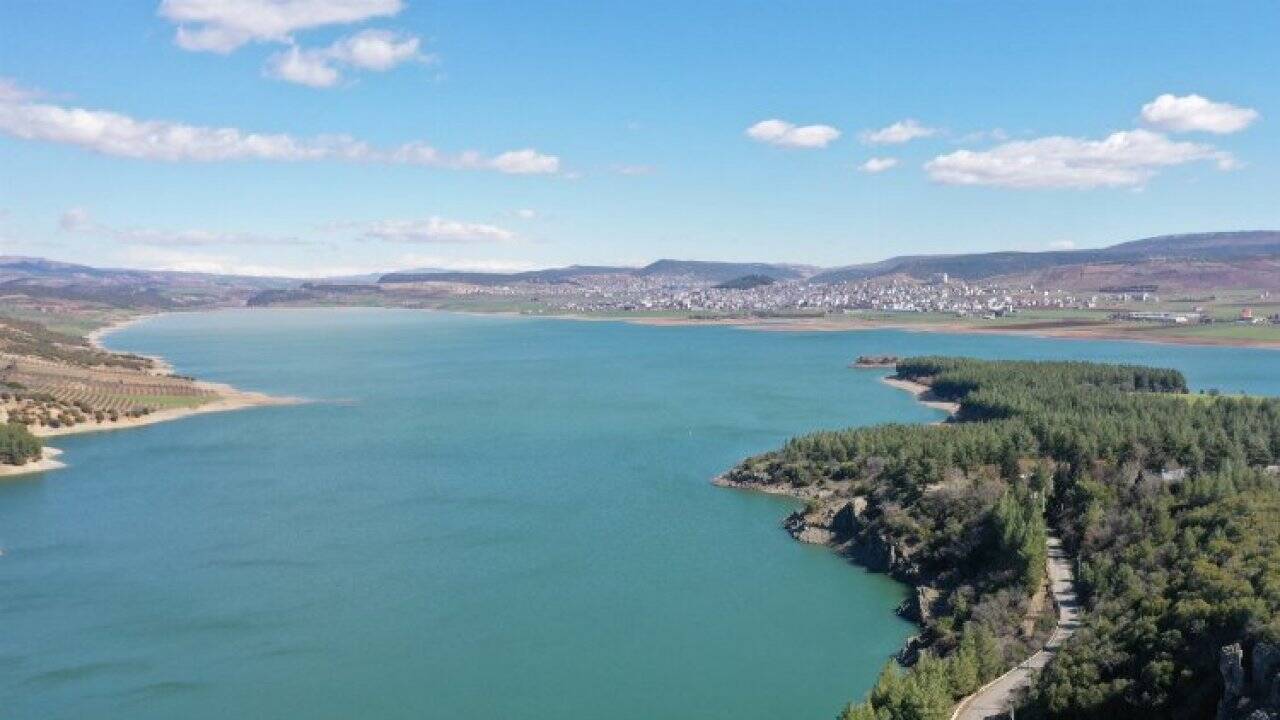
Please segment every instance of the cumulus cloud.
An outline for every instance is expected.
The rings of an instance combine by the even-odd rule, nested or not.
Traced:
[[[925,126],[913,119],[906,119],[877,130],[864,131],[860,134],[860,138],[864,143],[873,144],[903,144],[919,138],[930,137],[939,133],[937,129]]]
[[[1173,141],[1164,135],[1147,130],[1137,129],[1113,133],[1100,140],[1053,136],[1024,141],[1009,142],[984,151],[961,150],[934,158],[924,166],[932,180],[945,184],[988,186],[1015,188],[1081,188],[1142,186],[1161,168],[1201,161],[1213,161],[1221,171],[1235,167],[1235,160],[1230,154],[1204,144]]]
[[[549,174],[559,172],[559,158],[542,154],[531,148],[526,149],[505,152],[486,162],[489,166],[501,172],[511,174]]]
[[[757,141],[789,148],[823,148],[840,137],[841,133],[836,127],[820,124],[801,126],[779,119],[768,119],[754,124],[744,132],[747,136]]]
[[[268,59],[266,72],[269,76],[290,82],[318,88],[332,87],[342,79],[341,67],[382,72],[411,61],[430,62],[433,58],[420,52],[420,41],[417,37],[407,36],[384,30],[366,30],[339,40],[325,48],[307,50],[294,45]]]
[[[374,71],[386,71],[406,62],[427,59],[420,52],[420,39],[413,36],[401,35],[390,30],[365,30],[336,42],[326,50],[334,59],[356,68]]]
[[[254,133],[235,128],[197,126],[163,120],[143,120],[110,111],[63,107],[58,105],[0,101],[0,133],[23,139],[73,145],[108,155],[138,159],[177,162],[218,162],[244,160],[300,162],[326,160],[349,162],[400,164],[455,169],[487,169],[509,174],[549,174],[559,172],[560,158],[528,148],[488,157],[476,152],[446,153],[418,140],[391,148],[379,148],[345,135],[299,138],[283,133]]]
[[[59,227],[63,232],[85,234],[106,237],[128,245],[164,247],[199,247],[233,245],[265,246],[270,245],[306,245],[307,241],[291,237],[277,237],[246,233],[230,233],[195,229],[181,230],[135,227],[116,227],[96,221],[87,210],[80,208],[70,208],[60,216]]]
[[[1149,126],[1172,132],[1190,132],[1197,131],[1218,134],[1228,134],[1244,130],[1261,116],[1256,110],[1237,106],[1223,102],[1215,102],[1196,94],[1181,96],[1162,94],[1142,107],[1141,116],[1143,122]]]
[[[478,244],[513,241],[518,237],[515,232],[493,225],[460,221],[433,216],[423,220],[400,220],[394,219],[369,222],[346,222],[329,224],[326,229],[332,231],[355,230],[361,239],[394,242],[428,244]]]
[[[332,25],[346,25],[398,14],[404,7],[402,0],[163,0],[158,11],[160,16],[178,25],[176,43],[186,50],[228,53],[250,42],[290,42],[294,32]]]
[[[1071,240],[1061,240],[1048,243],[1051,250],[1072,250],[1076,249],[1076,243]]]
[[[340,72],[328,58],[316,51],[305,51],[296,46],[292,46],[288,50],[275,54],[268,60],[266,72],[269,76],[292,83],[318,88],[332,87],[338,83],[341,78]]]
[[[899,164],[899,159],[891,157],[872,157],[860,165],[859,169],[865,173],[876,174],[886,171],[895,167]]]

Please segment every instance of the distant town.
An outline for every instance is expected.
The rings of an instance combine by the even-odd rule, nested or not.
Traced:
[[[827,314],[861,311],[888,313],[946,314],[959,318],[997,319],[1029,311],[1126,309],[1112,313],[1112,320],[1166,324],[1190,324],[1230,321],[1246,324],[1280,324],[1280,313],[1258,313],[1246,306],[1233,318],[1210,313],[1207,308],[1217,297],[1163,297],[1156,285],[1108,287],[1089,294],[1037,287],[1032,284],[1005,284],[989,281],[967,282],[940,272],[923,281],[879,278],[861,282],[821,283],[804,279],[782,280],[753,275],[715,284],[694,275],[666,275],[638,276],[631,274],[576,275],[570,282],[521,281],[494,285],[434,281],[428,276],[413,277],[411,282],[382,281],[381,288],[399,294],[446,288],[450,294],[460,296],[524,298],[540,304],[553,313],[610,314],[666,311],[728,315]],[[1259,291],[1257,298],[1263,305],[1271,299],[1268,291]],[[1170,303],[1186,305],[1189,309],[1158,309]],[[1146,306],[1153,309],[1127,309]]]

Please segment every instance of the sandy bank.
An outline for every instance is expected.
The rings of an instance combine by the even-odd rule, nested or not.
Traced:
[[[960,411],[960,404],[939,399],[933,393],[932,389],[927,385],[913,381],[888,376],[880,379],[883,383],[912,394],[918,402],[932,408],[946,412],[949,416],[953,417]]]
[[[30,428],[32,433],[39,437],[48,437],[135,428],[201,414],[239,410],[253,407],[297,404],[304,401],[298,398],[277,397],[259,393],[239,390],[225,384],[196,381],[197,386],[218,393],[218,398],[197,406],[159,410],[137,418],[123,417],[116,421],[97,422],[92,420],[69,427],[51,428],[38,426]]]
[[[63,452],[57,448],[45,447],[40,460],[30,461],[23,465],[0,464],[0,478],[17,476],[62,468],[66,465],[56,459]]]
[[[197,387],[214,393],[216,397],[199,405],[158,410],[136,418],[122,417],[118,420],[99,422],[92,419],[69,427],[54,428],[35,426],[29,428],[33,435],[43,438],[84,433],[130,429],[207,413],[234,411],[253,407],[296,404],[304,401],[297,398],[272,396],[262,393],[241,390],[226,384],[203,381],[194,381]],[[56,459],[62,452],[56,448],[45,447],[42,459],[19,466],[0,464],[0,477],[27,474],[62,468],[65,464]],[[94,348],[114,353],[102,345],[103,338],[112,332],[155,315],[133,317],[116,322],[93,331],[85,337]],[[172,373],[172,367],[163,358],[151,357],[156,364],[151,373],[166,375]]]
[[[116,352],[106,347],[103,343],[104,338],[112,333],[151,318],[160,317],[158,313],[139,315],[118,320],[85,334],[85,338],[92,348],[105,352]],[[140,357],[144,357],[153,362],[153,367],[148,371],[152,374],[161,375],[169,375],[174,373],[174,367],[165,359],[158,356],[130,353]]]

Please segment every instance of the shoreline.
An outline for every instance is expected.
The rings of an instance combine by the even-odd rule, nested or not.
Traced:
[[[737,318],[697,319],[673,317],[595,318],[579,315],[566,314],[543,316],[585,320],[617,320],[631,324],[664,327],[707,325],[732,327],[745,330],[773,332],[859,332],[875,330],[895,330],[907,332],[931,332],[970,335],[1002,335],[1071,340],[1104,340],[1169,345],[1212,347],[1233,347],[1280,350],[1280,341],[1252,340],[1233,338],[1204,338],[1169,336],[1141,336],[1119,329],[1069,327],[1024,329],[1013,327],[978,327],[955,323],[921,323],[877,322],[857,319],[843,320],[830,317],[796,318]]]
[[[919,579],[903,573],[898,565],[892,561],[881,563],[875,560],[877,553],[871,548],[854,540],[841,539],[829,528],[833,506],[822,502],[831,497],[833,491],[812,486],[770,485],[729,480],[729,470],[712,477],[710,482],[713,486],[741,491],[751,491],[789,499],[807,505],[793,512],[783,520],[782,525],[794,541],[825,547],[847,562],[870,572],[881,572],[907,588],[906,598],[894,610],[895,614],[911,623],[918,629],[922,626],[920,593],[929,586]],[[932,388],[926,384],[883,375],[879,380],[888,386],[910,393],[915,401],[930,408],[946,412],[948,416],[932,424],[939,425],[955,420],[961,404],[932,398]],[[916,634],[904,639],[903,645],[893,657],[901,664],[915,651]],[[818,520],[816,527],[812,522],[820,517],[826,520]]]
[[[881,382],[897,389],[911,393],[917,402],[930,408],[946,412],[948,416],[943,422],[952,420],[957,416],[960,410],[960,404],[954,402],[938,399],[933,393],[932,388],[928,385],[914,381],[901,379],[893,376],[885,376],[880,378]]]
[[[136,418],[122,418],[116,421],[100,423],[89,421],[69,427],[52,428],[44,427],[30,428],[32,434],[41,438],[120,430],[146,426],[202,414],[232,411],[257,407],[301,404],[304,400],[297,398],[272,396],[256,392],[239,390],[229,385],[204,381],[195,381],[196,386],[218,393],[218,398],[196,406],[158,410]]]
[[[84,336],[90,347],[103,352],[113,353],[117,352],[105,346],[104,339],[110,334],[150,319],[162,316],[166,313],[148,313],[119,319],[91,331]],[[163,375],[174,374],[174,367],[164,358],[157,356],[131,353],[140,357],[146,358],[154,363],[154,367],[150,369],[150,374]]]
[[[31,434],[42,439],[52,437],[132,429],[202,414],[233,411],[257,407],[299,404],[305,401],[300,398],[272,396],[261,392],[240,390],[228,384],[194,379],[194,386],[215,393],[216,397],[210,401],[188,407],[162,409],[134,418],[123,417],[113,422],[88,421],[68,427],[53,428],[37,426],[29,427]],[[56,459],[64,451],[45,445],[41,459],[22,465],[0,464],[0,478],[50,471],[66,467],[66,463]],[[103,345],[104,338],[114,332],[143,321],[163,315],[163,313],[152,313],[120,319],[96,329],[84,336],[91,347],[104,352],[119,353]],[[172,365],[163,357],[137,354],[153,361],[155,365],[148,373],[155,375],[171,375],[174,371]]]
[[[64,468],[66,464],[56,459],[63,453],[60,449],[46,446],[42,448],[42,457],[38,460],[30,461],[22,465],[0,464],[0,478],[4,479]]]
[[[532,319],[565,320],[584,322],[616,322],[634,325],[658,327],[715,326],[762,332],[861,332],[879,330],[966,335],[992,335],[1019,336],[1046,339],[1109,341],[1195,347],[1227,347],[1280,350],[1280,340],[1257,340],[1230,338],[1144,335],[1118,328],[1069,326],[1027,328],[1013,327],[979,327],[956,323],[926,323],[882,322],[836,316],[794,318],[776,317],[732,317],[699,319],[680,317],[597,315],[569,312],[533,312],[455,308],[415,307],[388,305],[358,306],[338,305],[294,305],[282,304],[263,308],[211,308],[208,312],[224,309],[290,309],[294,310],[377,309],[453,313],[466,315],[520,317]],[[159,313],[123,320],[91,332],[93,342],[109,328],[116,329]],[[163,358],[151,358],[162,362]]]

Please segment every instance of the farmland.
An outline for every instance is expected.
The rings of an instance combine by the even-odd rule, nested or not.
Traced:
[[[31,321],[0,318],[0,410],[7,421],[21,423],[35,430],[56,430],[88,424],[106,425],[128,419],[135,419],[156,411],[195,407],[218,399],[220,394],[187,378],[163,374],[152,360],[137,356],[107,352],[89,345],[83,338],[53,331]]]

